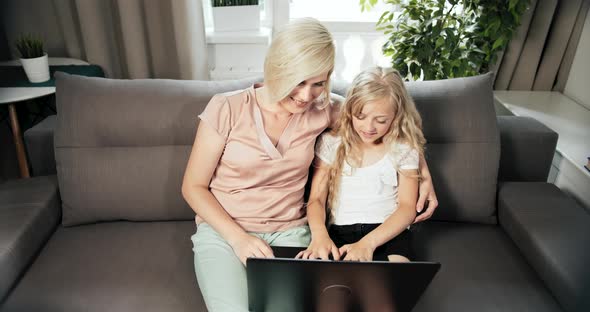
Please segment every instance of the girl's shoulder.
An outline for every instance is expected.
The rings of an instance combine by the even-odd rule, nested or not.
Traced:
[[[315,149],[315,154],[323,161],[329,164],[332,164],[335,158],[337,149],[341,143],[341,138],[329,132],[324,132],[318,139]]]
[[[392,150],[400,152],[410,152],[413,150],[415,150],[412,146],[404,142],[399,141],[397,142],[392,143]]]
[[[409,144],[402,142],[393,142],[391,148],[390,152],[389,154],[394,163],[398,164],[402,169],[414,169],[418,167],[419,161],[419,153],[417,149],[413,147]]]
[[[318,145],[328,148],[332,149],[336,149],[341,143],[341,138],[337,135],[333,133],[331,132],[333,131],[327,131],[320,135],[320,136],[318,140]]]

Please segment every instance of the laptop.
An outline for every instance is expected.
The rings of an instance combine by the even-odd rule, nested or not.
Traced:
[[[257,312],[340,311],[384,311],[407,312],[411,311],[440,268],[440,263],[432,262],[420,262],[396,263],[380,261],[366,262],[312,260],[292,259],[302,248],[273,247],[276,258],[272,259],[260,258],[248,258],[247,263],[249,310]]]

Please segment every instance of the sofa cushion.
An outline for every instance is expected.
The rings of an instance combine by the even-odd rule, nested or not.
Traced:
[[[441,268],[413,311],[418,312],[426,312],[435,311],[439,312],[474,311],[482,312],[511,311],[534,311],[538,312],[563,311],[533,270],[522,257],[517,248],[499,226],[493,225],[446,222],[426,222],[413,228],[414,246],[418,260],[427,260],[441,262]]]
[[[192,246],[190,239],[195,230],[195,222],[187,221],[175,222],[115,222],[73,227],[60,227],[45,247],[40,255],[8,298],[0,311],[101,311],[206,311],[194,273]]]
[[[34,259],[38,252],[58,225],[60,217],[59,210],[59,196],[57,188],[57,182],[55,176],[42,177],[10,181],[0,185],[0,304],[24,271]]]
[[[408,83],[408,89],[415,102],[423,120],[423,130],[427,139],[426,157],[433,179],[440,207],[433,216],[433,220],[467,221],[489,223],[495,223],[496,203],[496,185],[500,154],[500,141],[493,101],[492,85],[493,76],[492,73],[475,77]]]
[[[165,220],[188,220],[194,218],[194,213],[182,198],[181,190],[182,179],[198,123],[197,117],[214,94],[249,87],[256,79],[228,81],[190,81],[150,79],[146,80],[119,80],[76,76],[58,73],[56,77],[56,93],[58,116],[55,138],[57,170],[63,203],[63,225],[71,225],[110,220],[152,221]]]
[[[513,240],[528,261],[536,270],[563,306],[569,311],[590,311],[590,253],[587,249],[590,245],[590,214],[581,206],[552,184],[539,182],[535,183],[507,182],[500,185],[499,198],[499,214],[500,224]]]

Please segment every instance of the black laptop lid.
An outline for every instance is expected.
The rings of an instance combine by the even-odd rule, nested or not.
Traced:
[[[409,312],[414,306],[440,268],[440,264],[431,262],[413,262],[405,263],[302,260],[279,258],[272,259],[250,258],[247,262],[249,305],[250,311],[278,311],[282,312],[297,311],[334,311],[336,306],[344,306],[350,311],[370,311],[378,309],[400,312]]]

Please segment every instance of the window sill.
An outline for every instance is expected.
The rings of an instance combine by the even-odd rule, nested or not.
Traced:
[[[269,44],[271,37],[271,29],[267,27],[262,27],[258,30],[240,31],[231,31],[217,32],[212,28],[206,28],[206,40],[208,44]]]
[[[561,151],[564,156],[573,163],[578,164],[579,169],[590,178],[590,174],[583,167],[587,160],[588,154],[590,150],[590,110],[559,92],[531,91],[494,91],[495,99],[515,115],[532,117],[543,123],[554,131],[558,133],[559,137],[557,149]]]

